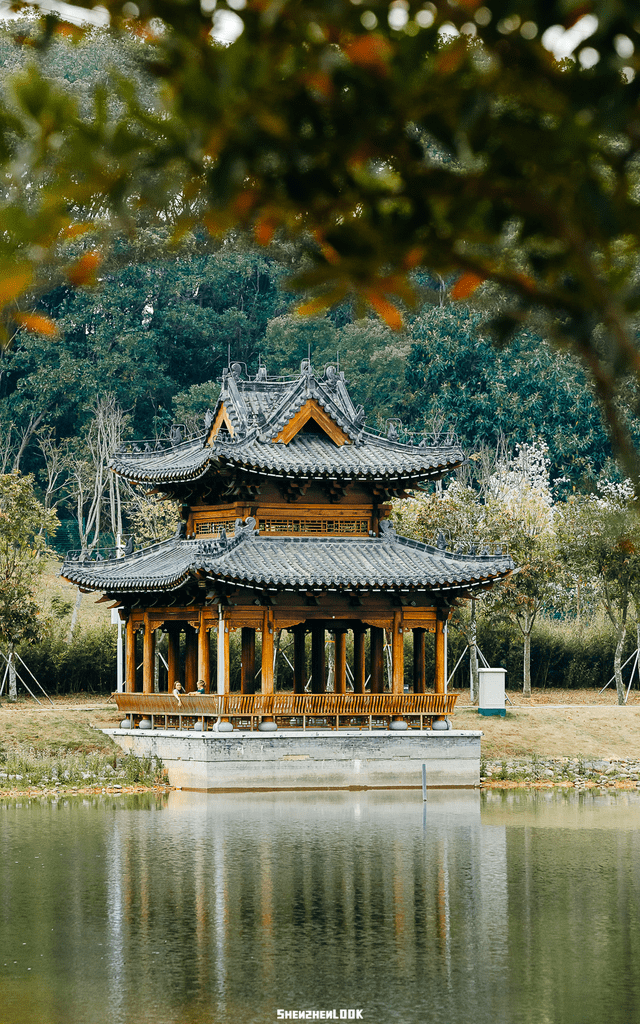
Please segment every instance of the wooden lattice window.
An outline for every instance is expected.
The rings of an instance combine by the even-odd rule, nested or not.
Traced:
[[[259,529],[261,533],[289,534],[338,535],[342,534],[368,536],[370,524],[368,519],[259,519]]]
[[[235,518],[234,520],[195,522],[195,532],[197,536],[219,537],[221,529],[224,528],[228,536],[235,533]]]

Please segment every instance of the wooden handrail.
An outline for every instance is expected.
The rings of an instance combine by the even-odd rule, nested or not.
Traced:
[[[251,717],[264,716],[295,717],[421,715],[445,715],[453,713],[457,697],[456,693],[441,694],[431,693],[409,694],[296,694],[286,693],[245,695],[236,693],[221,695],[182,694],[180,706],[172,694],[115,693],[114,698],[119,710],[127,714],[146,715],[177,715],[197,717]]]

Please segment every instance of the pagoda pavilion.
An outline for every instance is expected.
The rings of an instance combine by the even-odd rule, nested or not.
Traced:
[[[312,720],[340,726],[366,721],[403,729],[410,725],[445,727],[456,696],[445,694],[445,624],[455,604],[489,587],[513,571],[513,563],[504,552],[449,552],[441,536],[434,546],[397,535],[389,520],[390,500],[424,488],[464,462],[464,453],[451,435],[441,443],[402,444],[393,425],[385,438],[366,429],[364,410],[353,405],[343,373],[330,366],[319,376],[305,359],[296,378],[270,378],[263,366],[255,377],[248,377],[237,362],[224,371],[217,407],[206,415],[204,436],[185,442],[175,427],[169,441],[129,444],[114,457],[111,470],[136,485],[181,503],[181,522],[174,537],[143,549],[101,557],[67,556],[61,574],[84,591],[100,591],[117,606],[126,625],[125,686],[116,699],[132,725],[230,729],[244,724],[265,730]],[[274,692],[274,637],[279,629],[293,632],[293,692]],[[229,633],[241,630],[240,692],[230,692]],[[154,683],[155,644],[166,633],[166,675]],[[332,692],[327,693],[326,633],[336,641]],[[435,678],[425,678],[425,635],[434,634]],[[405,635],[412,631],[412,673],[404,671]],[[173,695],[174,681],[180,681],[186,693]],[[211,632],[218,634],[215,657],[211,653]]]

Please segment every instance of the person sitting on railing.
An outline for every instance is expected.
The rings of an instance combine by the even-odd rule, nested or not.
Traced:
[[[175,680],[173,688],[172,693],[176,699],[179,706],[182,706],[182,702],[180,698],[180,694],[185,692],[179,680]]]

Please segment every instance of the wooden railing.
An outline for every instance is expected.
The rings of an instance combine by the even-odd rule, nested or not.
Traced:
[[[246,722],[252,729],[258,719],[275,719],[279,725],[307,728],[310,721],[322,720],[333,728],[373,725],[374,721],[387,726],[389,720],[399,718],[408,719],[408,724],[431,725],[432,719],[453,713],[457,697],[456,693],[442,694],[429,693],[421,694],[298,694],[284,693],[245,695],[241,694],[209,695],[181,694],[181,704],[170,694],[115,693],[114,698],[120,711],[129,717],[131,728],[142,719],[148,719],[152,727],[193,728],[197,721],[202,722],[202,729],[207,729],[219,718]]]

